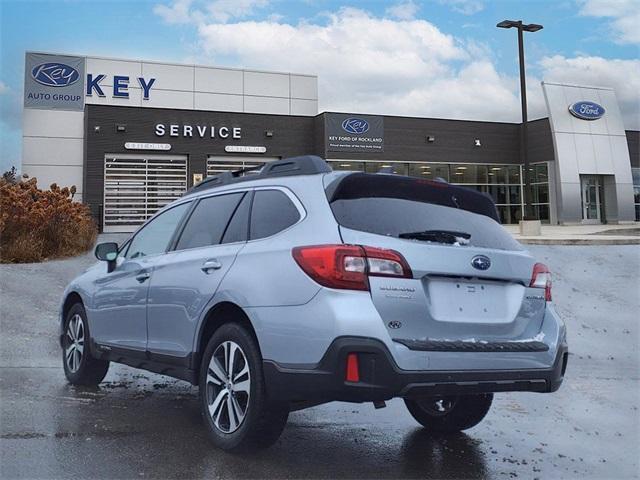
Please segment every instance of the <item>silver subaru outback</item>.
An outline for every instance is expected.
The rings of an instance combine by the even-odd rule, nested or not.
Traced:
[[[332,401],[371,402],[378,408],[393,397],[402,397],[412,417],[433,432],[454,432],[475,426],[488,413],[494,392],[514,391],[553,392],[561,386],[568,358],[565,328],[552,305],[550,271],[521,247],[499,223],[494,202],[484,194],[447,183],[389,174],[334,172],[322,158],[307,156],[271,162],[252,174],[228,173],[208,178],[152,217],[125,244],[103,243],[95,247],[99,262],[68,285],[61,305],[60,337],[65,375],[72,384],[97,385],[104,379],[111,361],[183,379],[199,386],[202,416],[211,438],[217,447],[235,451],[271,445],[282,432],[290,411]]]

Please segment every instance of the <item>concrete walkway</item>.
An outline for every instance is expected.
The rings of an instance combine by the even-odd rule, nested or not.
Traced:
[[[631,224],[617,225],[576,225],[572,226],[546,225],[542,225],[542,235],[538,236],[520,236],[518,225],[506,225],[505,228],[520,242],[524,244],[546,244],[569,245],[621,245],[625,244],[640,245],[640,222],[636,222]]]

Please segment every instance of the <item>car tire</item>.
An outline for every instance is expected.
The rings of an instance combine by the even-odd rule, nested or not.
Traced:
[[[285,426],[289,412],[288,406],[270,403],[266,395],[261,356],[256,340],[249,331],[239,324],[227,323],[214,332],[208,343],[202,358],[199,378],[201,411],[207,430],[212,441],[216,446],[224,450],[233,452],[250,451],[268,447],[277,441]]]
[[[492,403],[493,394],[480,394],[478,395],[470,395],[435,397],[431,397],[419,399],[405,399],[405,403],[413,418],[427,429],[436,433],[453,433],[471,428],[481,422],[488,412]]]
[[[97,386],[105,377],[109,368],[109,361],[99,360],[92,357],[90,349],[90,336],[86,313],[82,304],[78,303],[71,307],[65,319],[62,342],[62,356],[64,372],[67,379],[72,385]]]

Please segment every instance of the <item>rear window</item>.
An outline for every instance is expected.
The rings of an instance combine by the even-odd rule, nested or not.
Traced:
[[[354,174],[343,178],[338,185],[329,185],[327,192],[333,214],[340,225],[350,229],[383,235],[441,244],[452,244],[506,250],[522,250],[521,246],[498,222],[495,206],[490,198],[474,191],[442,183],[389,175]]]

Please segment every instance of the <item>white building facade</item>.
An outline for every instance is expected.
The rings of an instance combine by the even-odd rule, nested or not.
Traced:
[[[635,221],[634,189],[630,153],[627,136],[614,91],[610,88],[585,86],[548,82],[543,82],[542,86],[547,106],[555,153],[555,190],[556,206],[559,223],[616,223]],[[601,110],[592,114],[593,118],[583,117],[572,113],[571,106],[581,104],[587,113],[595,108]]]
[[[38,178],[40,185],[47,186],[55,182],[61,185],[76,185],[78,192],[76,198],[81,201],[84,169],[85,107],[91,105],[105,105],[127,107],[305,116],[315,116],[318,112],[317,76],[306,75],[144,61],[27,52],[25,59],[25,97],[23,123],[23,149],[22,172]]]

